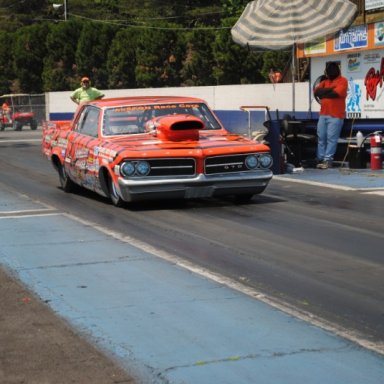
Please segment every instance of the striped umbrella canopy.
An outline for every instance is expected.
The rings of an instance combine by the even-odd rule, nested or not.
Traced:
[[[292,47],[292,110],[295,114],[295,62],[296,44],[301,43],[311,42],[324,36],[334,34],[344,28],[348,27],[354,20],[357,14],[357,5],[348,0],[257,0],[249,3],[236,23],[231,29],[232,39],[237,43],[252,49],[271,49],[278,50]]]
[[[249,3],[236,23],[231,30],[232,37],[235,42],[243,46],[247,46],[251,49],[259,48],[270,49],[282,49],[290,47],[298,43],[310,42],[327,35],[333,34],[344,28],[348,27],[354,20],[357,14],[357,5],[348,0],[257,0]]]

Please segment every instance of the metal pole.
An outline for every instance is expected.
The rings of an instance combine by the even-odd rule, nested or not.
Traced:
[[[292,107],[293,117],[295,117],[295,72],[296,74],[295,63],[296,46],[295,42],[292,47]]]
[[[67,0],[64,0],[64,20],[67,21]]]

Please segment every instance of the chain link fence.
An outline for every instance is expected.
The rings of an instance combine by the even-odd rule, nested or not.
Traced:
[[[28,106],[33,113],[34,111],[36,122],[37,120],[39,127],[46,118],[46,106],[45,95],[44,93],[42,94],[33,94],[29,95],[26,101],[29,102],[29,106]]]

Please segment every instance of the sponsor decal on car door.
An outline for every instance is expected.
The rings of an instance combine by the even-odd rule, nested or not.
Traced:
[[[90,189],[95,190],[97,183],[97,170],[98,172],[97,160],[94,155],[94,148],[98,145],[99,141],[98,136],[98,127],[100,110],[91,106],[86,106],[82,112],[80,117],[75,125],[69,145],[67,154],[68,164],[72,177],[81,185]]]

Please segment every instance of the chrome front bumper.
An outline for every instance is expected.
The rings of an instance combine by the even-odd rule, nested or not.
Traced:
[[[122,199],[128,202],[151,199],[167,199],[178,198],[182,199],[197,198],[204,198],[227,195],[254,194],[261,193],[267,186],[273,175],[272,171],[268,170],[258,170],[254,172],[246,172],[227,174],[206,175],[202,174],[189,178],[184,177],[180,178],[132,179],[125,179],[120,177],[118,181],[118,188]]]

